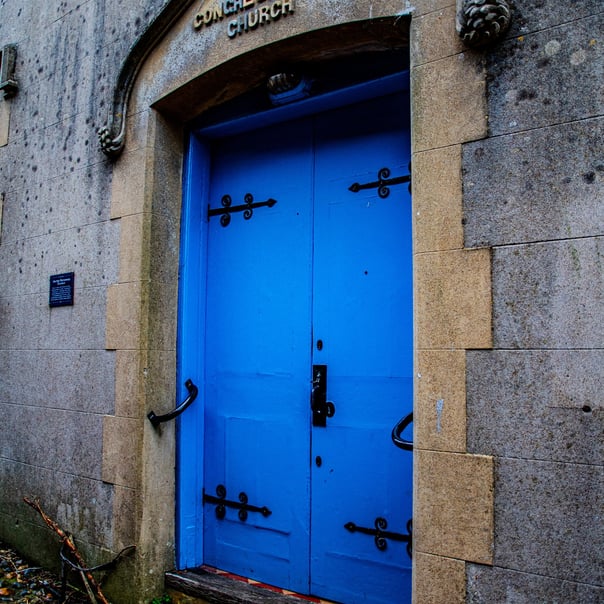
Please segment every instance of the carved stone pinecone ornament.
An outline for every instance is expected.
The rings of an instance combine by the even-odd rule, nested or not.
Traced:
[[[467,47],[481,48],[491,44],[501,37],[508,28],[511,20],[511,9],[507,0],[462,0],[461,8],[458,14],[458,33]]]

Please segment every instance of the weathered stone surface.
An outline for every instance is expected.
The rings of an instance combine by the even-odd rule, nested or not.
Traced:
[[[144,146],[133,149],[129,147],[122,155],[115,168],[111,191],[111,218],[118,218],[149,211],[151,192],[147,187],[152,180],[151,169],[148,159],[148,150]]]
[[[421,151],[470,141],[482,138],[486,135],[487,130],[485,90],[486,90],[484,67],[479,57],[468,53],[462,53],[416,67],[411,70],[413,111],[412,118],[412,148],[414,153]]]
[[[0,489],[0,507],[4,514],[10,511],[12,522],[31,523],[42,526],[48,533],[52,534],[37,514],[22,502],[23,497],[39,497],[43,508],[66,530],[70,531],[78,542],[86,541],[111,548],[111,511],[113,503],[113,488],[99,480],[73,474],[69,468],[51,468],[27,464],[0,457],[0,476],[2,476],[2,489]],[[58,542],[53,534],[55,546],[55,555],[58,559]]]
[[[77,282],[74,294],[74,305],[56,308],[48,308],[48,290],[43,293],[25,296],[18,300],[19,310],[17,321],[20,331],[20,349],[31,350],[77,350],[81,349],[100,350],[104,349],[104,330],[105,288],[94,288],[78,289]],[[46,278],[44,288],[48,287]],[[52,271],[57,273],[63,271]]]
[[[4,149],[11,150],[6,155],[6,160],[3,164],[3,175],[11,184],[11,188],[20,189],[35,188],[41,182],[53,179],[62,174],[69,174],[86,166],[103,162],[104,158],[97,144],[94,124],[73,116],[44,128],[28,129],[21,130],[23,123],[17,123],[16,119],[11,119],[11,131],[9,145]],[[48,157],[53,157],[55,161],[48,161]]]
[[[143,402],[145,398],[145,394],[146,360],[142,352],[137,350],[119,350],[115,352],[115,411],[113,414],[117,416],[134,418],[140,416]]]
[[[24,5],[14,2],[5,2],[2,6],[2,19],[0,22],[0,39],[5,43],[16,43],[25,37],[25,33],[28,23],[28,21],[31,17],[32,7],[30,4]]]
[[[28,405],[88,413],[105,414],[112,412],[113,406],[113,397],[111,392],[107,392],[107,384],[113,382],[113,353],[103,350],[68,350],[22,350],[0,351],[0,364],[5,371],[0,378],[0,401],[12,404],[28,403]],[[28,392],[27,400],[23,401],[23,392]]]
[[[604,466],[542,462],[523,459],[501,458],[496,465],[495,500],[495,566],[565,580],[602,586],[604,582],[604,524],[601,519],[604,502]]]
[[[424,604],[463,604],[466,600],[466,566],[465,561],[415,552],[414,557],[415,570],[413,587],[414,601]]]
[[[496,135],[525,130],[597,116],[604,114],[604,89],[602,85],[602,66],[604,59],[604,46],[599,32],[604,31],[604,12],[557,27],[506,41],[489,55],[487,69],[489,109],[489,129],[491,134]]]
[[[467,406],[468,450],[477,453],[508,457],[594,464],[604,464],[604,411],[601,394],[604,389],[604,350],[524,351],[467,351]]]
[[[3,205],[2,230],[0,242],[3,246],[9,246],[20,239],[18,233],[20,225],[23,225],[27,219],[28,214],[26,198],[21,192],[16,193],[12,191],[8,191],[3,194]],[[0,253],[7,253],[1,250]]]
[[[135,489],[137,485],[137,468],[142,437],[141,432],[142,419],[135,419],[110,416],[104,416],[103,421],[102,449],[102,477],[103,481],[113,484]]]
[[[581,19],[600,12],[602,7],[600,0],[569,0],[563,4],[556,0],[515,0],[512,4],[513,9],[511,25],[506,37],[514,37],[532,32],[548,29],[566,23]]]
[[[466,50],[456,32],[455,20],[456,16],[456,8],[454,4],[445,8],[427,14],[423,16],[416,16],[412,21],[410,36],[410,54],[413,59],[413,67],[446,57]]]
[[[604,157],[602,153],[602,142],[604,138],[604,118],[598,118],[489,139],[465,145],[463,153],[465,243],[467,247],[503,245],[512,243],[604,235]]]
[[[149,223],[151,219],[148,214],[141,213],[124,216],[119,220],[120,230],[120,239],[119,282],[125,283],[149,278],[149,259],[142,256],[142,250],[148,248],[149,234]]]
[[[467,604],[492,604],[496,603],[517,604],[533,604],[539,602],[546,602],[550,604],[579,604],[596,603],[604,601],[604,587],[592,586],[566,580],[500,568],[493,568],[470,564],[467,570]]]
[[[11,106],[9,100],[0,100],[0,147],[5,147],[8,143],[9,135],[10,113]]]
[[[414,408],[414,445],[417,448],[443,451],[466,452],[466,364],[465,360],[466,350],[427,351],[417,351]]]
[[[117,244],[119,232],[118,223],[100,222],[76,228],[68,229],[7,244],[0,247],[0,262],[4,264],[6,272],[11,278],[9,291],[10,295],[48,294],[50,275],[71,271],[76,273],[75,287],[79,290],[94,287],[105,286],[115,280],[117,275],[116,266],[113,250]],[[51,207],[51,213],[62,213],[55,209]]]
[[[0,321],[0,339],[3,343],[3,349],[7,351],[18,348],[21,331],[21,326],[19,322],[19,309],[16,298],[12,297],[0,297],[0,316],[2,316],[2,321]]]
[[[107,291],[107,321],[105,345],[107,349],[115,350],[122,349],[137,349],[141,347],[140,341],[141,331],[141,301],[144,289],[139,282],[117,284],[110,286]]]
[[[61,230],[91,225],[108,220],[108,202],[111,178],[109,171],[101,165],[77,169],[72,173],[30,185],[23,189],[8,188],[6,211],[11,213],[3,238],[3,243],[7,243],[33,237],[37,237]],[[102,195],[95,195],[92,191],[99,191]],[[77,200],[77,204],[70,201]]]
[[[493,255],[493,320],[495,348],[602,348],[604,344],[604,274],[601,267],[604,254],[604,237],[582,239],[496,248]]]
[[[455,0],[419,0],[411,2],[410,0],[405,0],[404,4],[408,6],[404,8],[410,8],[413,12],[413,16],[419,16],[443,9],[449,8],[455,5]]]
[[[415,252],[438,251],[453,249],[461,249],[463,245],[461,161],[461,144],[415,154],[413,161],[413,208],[414,248]]]
[[[109,221],[112,167],[98,147],[96,129],[105,124],[118,70],[132,43],[167,0],[85,2],[68,0],[58,3],[0,2],[0,40],[19,43],[16,74],[21,90],[10,102],[11,122],[0,118],[0,127],[9,124],[8,144],[0,149],[0,192],[6,199],[0,251],[1,282],[0,289],[0,407],[3,417],[3,437],[0,441],[0,534],[43,563],[58,562],[56,539],[33,512],[20,502],[23,495],[41,496],[44,507],[65,528],[73,533],[83,553],[95,552],[88,562],[107,561],[111,554],[99,550],[132,544],[137,537],[141,493],[122,487],[114,501],[114,487],[101,481],[104,414],[114,413],[114,352],[105,351],[107,286],[118,281],[120,222]],[[67,308],[48,309],[48,275],[69,270],[76,272],[75,305]],[[153,393],[166,400],[155,381],[175,372],[173,351],[169,358],[153,355]],[[133,451],[117,448],[117,480],[134,467]],[[121,430],[120,443],[133,446],[132,430]],[[164,545],[174,533],[170,520],[160,537]],[[175,459],[161,450],[169,465],[166,477],[171,477]],[[164,488],[166,495],[174,506],[174,492]],[[130,569],[127,586],[132,586],[134,571]],[[135,404],[128,411],[141,415]],[[124,601],[134,602],[129,594]]]
[[[0,443],[0,458],[42,469],[57,471],[97,480],[101,477],[100,468],[102,421],[102,416],[85,413],[31,406],[21,401],[8,404],[0,403],[5,433],[14,435],[18,438],[4,438]]]
[[[137,500],[138,494],[136,490],[120,486],[114,486],[114,492],[112,517],[113,525],[113,535],[116,540],[113,544],[114,550],[120,550],[137,543]]]
[[[416,278],[415,282],[416,346],[421,349],[490,348],[492,343],[491,327],[490,254],[488,248],[478,250],[457,250],[444,252],[417,254],[414,259]]]

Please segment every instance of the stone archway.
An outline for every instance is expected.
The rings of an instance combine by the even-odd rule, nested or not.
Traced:
[[[113,577],[115,601],[124,593],[132,593],[132,569],[139,601],[162,591],[164,571],[174,566],[175,426],[168,424],[156,431],[145,417],[150,408],[160,413],[173,408],[176,389],[175,377],[181,184],[183,161],[183,130],[187,122],[209,109],[239,96],[293,62],[313,64],[358,57],[364,53],[391,53],[408,46],[410,16],[394,14],[393,7],[384,6],[378,16],[371,3],[359,2],[330,16],[333,27],[316,29],[322,15],[313,6],[281,21],[278,26],[238,39],[235,46],[226,46],[214,28],[199,45],[191,44],[194,8],[173,12],[163,28],[161,41],[154,39],[145,53],[139,47],[139,65],[125,77],[127,117],[116,132],[108,131],[107,142],[118,136],[127,146],[115,164],[111,197],[111,214],[121,227],[119,281],[108,289],[106,348],[116,350],[116,415],[104,417],[103,480],[114,485],[113,549],[134,541],[139,546],[134,566]],[[414,210],[416,326],[416,382],[415,562],[415,601],[434,593],[454,593],[457,602],[465,588],[465,561],[492,563],[492,458],[467,454],[465,442],[465,349],[491,347],[490,250],[464,250],[461,216],[461,144],[486,135],[484,76],[478,56],[465,54],[454,36],[454,6],[436,12],[420,2],[411,27]],[[437,400],[446,401],[438,412]]]

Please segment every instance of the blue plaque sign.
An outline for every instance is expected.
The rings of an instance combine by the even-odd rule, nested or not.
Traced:
[[[74,272],[69,272],[50,276],[49,306],[52,307],[66,306],[73,305],[74,301]]]

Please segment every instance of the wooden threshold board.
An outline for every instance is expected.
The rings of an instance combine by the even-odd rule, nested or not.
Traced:
[[[232,574],[207,567],[198,568],[181,571],[172,571],[165,574],[165,588],[188,595],[208,604],[301,604],[308,602],[323,604],[336,604],[316,597],[303,595],[264,584]]]

